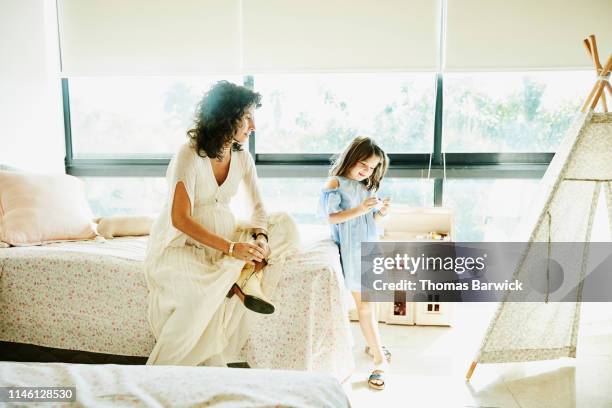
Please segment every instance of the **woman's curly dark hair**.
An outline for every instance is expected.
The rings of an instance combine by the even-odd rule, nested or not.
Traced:
[[[246,110],[253,105],[257,108],[261,106],[261,95],[245,87],[234,84],[227,81],[219,81],[205,94],[197,106],[195,118],[195,127],[187,131],[192,146],[200,156],[218,159],[222,159],[224,146],[232,143],[234,135]],[[242,150],[240,144],[233,142],[232,147],[234,151]]]

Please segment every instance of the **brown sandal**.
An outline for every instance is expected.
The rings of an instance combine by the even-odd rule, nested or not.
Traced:
[[[370,387],[377,390],[383,390],[385,387],[384,375],[384,371],[376,369],[369,375],[368,382],[369,387]]]

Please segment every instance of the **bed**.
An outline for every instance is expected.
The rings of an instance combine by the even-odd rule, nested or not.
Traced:
[[[142,267],[147,237],[126,237],[109,240],[66,242],[34,247],[13,247],[0,250],[0,341],[34,345],[66,350],[76,350],[113,355],[147,357],[155,342],[146,319],[147,290]],[[341,381],[350,376],[354,368],[351,337],[337,247],[318,228],[303,228],[303,250],[289,258],[283,268],[283,276],[272,298],[278,308],[274,314],[260,317],[240,356],[250,367],[292,370],[308,370],[329,373]]]
[[[331,376],[318,373],[293,371],[203,367],[99,365],[23,363],[0,363],[0,386],[7,387],[43,386],[74,387],[76,396],[75,406],[141,406],[158,407],[179,406],[183,407],[200,406],[263,407],[279,406],[294,407],[350,407],[347,398],[337,380]],[[41,402],[39,406],[48,406],[49,403]],[[27,406],[37,406],[31,402]]]

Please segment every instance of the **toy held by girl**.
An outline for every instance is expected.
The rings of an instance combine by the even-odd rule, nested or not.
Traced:
[[[381,199],[375,196],[381,181],[387,171],[389,160],[384,151],[369,137],[360,136],[354,139],[340,155],[330,169],[330,176],[323,190],[319,205],[319,211],[330,222],[332,238],[339,247],[345,283],[355,299],[361,329],[367,344],[365,351],[373,358],[374,368],[368,380],[368,385],[375,389],[385,389],[384,373],[390,361],[391,353],[381,344],[378,323],[375,317],[375,304],[361,301],[361,241],[378,241],[376,225],[375,221],[387,214],[390,203],[390,198]]]

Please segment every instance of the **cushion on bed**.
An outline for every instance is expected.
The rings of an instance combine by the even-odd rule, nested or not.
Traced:
[[[104,217],[99,219],[97,229],[98,234],[107,239],[124,236],[138,236],[149,235],[151,226],[153,222],[152,217],[142,216],[114,216],[112,217]]]
[[[84,194],[82,182],[75,177],[67,175],[48,175],[20,172],[0,171],[0,241],[16,246],[38,245],[56,241],[90,239],[95,237],[95,232],[91,223],[92,215]]]

